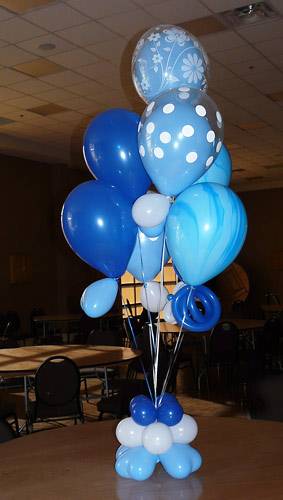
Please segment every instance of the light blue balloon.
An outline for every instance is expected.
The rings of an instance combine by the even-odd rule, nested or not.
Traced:
[[[150,453],[142,446],[138,446],[130,449],[120,454],[116,461],[115,468],[116,472],[121,476],[127,478],[131,478],[136,480],[141,481],[148,479],[153,473],[157,462],[158,462],[158,457]]]
[[[207,87],[207,66],[208,62],[206,53],[195,37],[180,27],[169,25],[159,25],[147,31],[139,41],[134,52],[132,60],[132,76],[136,89],[139,94],[147,103],[162,93],[177,87],[185,85],[189,86],[190,88],[203,89]]]
[[[228,150],[223,143],[219,154],[211,166],[204,175],[201,176],[194,184],[205,182],[212,182],[227,186],[230,184],[232,173],[232,162],[230,154]]]
[[[126,452],[129,448],[128,447],[124,445],[120,445],[117,450],[116,453],[116,459],[120,457],[119,456]]]
[[[147,236],[150,238],[152,238],[161,235],[161,233],[163,233],[166,221],[166,219],[164,219],[161,223],[157,225],[152,227],[148,227],[140,226],[140,230]]]
[[[160,461],[167,473],[173,477],[177,479],[183,479],[189,476],[193,472],[197,470],[201,465],[202,461],[201,457],[197,450],[186,444],[173,443],[169,450],[165,453],[160,456]]]
[[[138,134],[139,150],[145,169],[160,193],[171,196],[176,196],[202,176],[212,164],[221,149],[223,136],[223,123],[221,115],[212,99],[205,93],[191,88],[186,91],[181,88],[172,90],[160,96],[147,107],[142,116]]]
[[[139,281],[150,281],[154,279],[156,275],[160,272],[162,264],[162,256],[164,241],[164,232],[160,235],[153,238],[149,238],[139,230],[137,237],[136,243],[132,254],[128,264],[127,270]],[[165,245],[164,263],[168,262],[169,256],[166,246]]]
[[[214,183],[200,183],[192,186],[185,190],[176,200],[171,208],[167,217],[166,230],[167,246],[174,263],[184,282],[194,286],[202,284],[220,273],[233,262],[240,251],[245,240],[247,229],[247,218],[244,206],[239,198],[230,188]]]
[[[81,307],[87,316],[94,318],[100,317],[109,311],[113,305],[115,301],[117,295],[118,289],[118,284],[116,280],[112,278],[106,278],[95,282],[88,286],[84,291],[82,295],[80,303]]]

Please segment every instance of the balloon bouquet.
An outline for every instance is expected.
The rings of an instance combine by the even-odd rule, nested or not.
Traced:
[[[152,385],[143,366],[150,397],[136,396],[130,403],[130,416],[118,424],[116,433],[120,444],[116,457],[116,472],[122,476],[142,481],[151,476],[158,461],[174,478],[184,478],[201,466],[201,458],[198,452],[188,444],[197,436],[197,424],[191,416],[185,415],[182,408],[174,396],[165,392],[183,339],[183,329],[195,332],[209,331],[220,320],[221,308],[218,297],[203,284],[220,273],[235,259],[246,239],[247,221],[245,210],[238,196],[228,187],[231,177],[231,158],[223,142],[223,119],[215,103],[206,93],[208,66],[206,53],[196,39],[182,28],[169,25],[160,25],[147,31],[139,41],[133,54],[132,74],[137,93],[148,104],[141,118],[135,113],[122,109],[113,109],[102,113],[92,120],[85,133],[83,151],[87,166],[96,179],[80,184],[68,196],[62,209],[62,228],[69,245],[80,258],[103,273],[107,277],[89,285],[81,297],[81,307],[89,317],[99,317],[111,309],[118,292],[118,280],[127,269],[137,280],[142,281],[141,302],[149,314],[149,340],[152,358]],[[180,328],[160,394],[157,389],[160,342],[160,313],[163,309],[165,321],[179,324]],[[163,269],[170,256],[180,281],[170,295],[164,286]],[[128,314],[134,347],[137,346],[136,335]],[[152,325],[151,312],[159,313],[157,325]],[[148,191],[152,182],[159,192]],[[161,270],[161,282],[153,281]]]

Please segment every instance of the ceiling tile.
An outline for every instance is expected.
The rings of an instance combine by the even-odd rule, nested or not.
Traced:
[[[75,111],[64,111],[66,112],[58,113],[54,116],[54,120],[62,122],[73,123],[71,122],[75,123],[80,122],[84,117],[79,113]]]
[[[69,87],[68,86],[68,90],[73,93],[78,95],[83,96],[90,98],[94,98],[95,94],[105,92],[105,86],[100,84],[100,83],[93,81],[89,81],[83,84],[73,85]]]
[[[255,26],[251,25],[247,27],[239,28],[237,30],[240,35],[250,42],[254,43],[273,39],[282,36],[283,30],[283,20],[281,19],[276,21],[268,21],[256,24]]]
[[[53,0],[0,0],[0,5],[7,8],[8,9],[13,12],[20,14],[22,14],[33,8],[44,5],[53,3],[55,1]]]
[[[25,80],[25,81],[10,85],[9,88],[27,94],[32,95],[50,90],[54,88],[46,83],[39,80],[35,78],[29,78]]]
[[[68,4],[87,15],[95,19],[103,18],[104,17],[123,12],[129,12],[137,7],[129,0],[105,0],[101,1],[85,0],[68,0]]]
[[[5,101],[9,99],[20,98],[18,97],[23,97],[23,94],[12,89],[7,87],[0,87],[0,101]],[[0,112],[1,114],[1,110],[0,108]]]
[[[283,101],[283,90],[282,91],[274,93],[271,93],[267,95],[268,98],[275,102],[278,102]],[[282,87],[283,88],[283,84]]]
[[[231,70],[235,73],[240,76],[247,76],[251,75],[265,71],[272,71],[275,69],[273,64],[268,61],[265,57],[261,57],[259,53],[259,56],[256,58],[240,62],[241,63],[235,63],[231,66]]]
[[[67,87],[71,85],[75,85],[75,84],[87,82],[87,78],[77,73],[67,70],[59,73],[42,77],[41,79],[46,82],[59,87]]]
[[[222,31],[227,29],[225,25],[217,18],[214,16],[207,16],[201,18],[192,20],[184,23],[179,23],[179,25],[191,33],[196,36],[200,36],[205,35],[218,33]]]
[[[19,64],[14,66],[14,70],[15,69],[30,76],[38,77],[42,77],[46,75],[52,75],[59,72],[64,70],[64,68],[52,62],[42,58],[40,58],[28,63]]]
[[[77,11],[73,9],[67,5],[62,3],[58,3],[50,6],[35,10],[23,16],[26,20],[31,22],[51,32],[56,31],[81,24],[89,21],[89,18],[83,15]]]
[[[3,68],[5,69],[0,69],[0,85],[9,85],[9,84],[18,82],[27,79],[27,76],[19,72],[9,68]]]
[[[85,46],[90,45],[97,42],[102,41],[108,40],[114,37],[113,33],[100,24],[94,21],[92,21],[87,23],[60,31],[58,31],[58,35],[69,41],[74,43],[80,46]]]
[[[6,118],[0,116],[0,126],[2,126],[10,124],[10,123],[14,123],[14,121],[10,119]]]
[[[130,12],[130,14],[126,13],[118,14],[108,17],[101,19],[100,22],[105,26],[116,33],[126,37],[129,37],[135,35],[140,31],[143,30],[143,31],[157,24],[158,24],[158,20],[150,15],[143,10],[139,9]]]
[[[56,63],[66,67],[72,69],[87,65],[92,64],[98,61],[98,57],[91,53],[85,50],[81,49],[76,49],[70,51],[57,54],[53,56],[49,56],[48,58]],[[102,46],[103,45],[108,42],[103,42]],[[89,46],[88,49],[89,51]]]
[[[72,98],[76,96],[69,91],[64,89],[60,89],[59,88],[52,90],[48,91],[38,94],[38,97],[49,102],[59,103]]]
[[[12,17],[13,17],[14,14],[11,12],[1,7],[0,8],[0,21],[3,21],[8,19]],[[2,3],[0,0],[0,5],[2,5]]]
[[[0,63],[4,66],[10,67],[15,65],[19,63],[23,63],[35,59],[35,56],[23,50],[16,46],[12,45],[7,45],[6,47],[0,48]]]
[[[279,38],[277,38],[272,40],[261,42],[255,43],[255,48],[261,52],[265,55],[269,57],[272,56],[276,59],[278,55],[283,53],[283,37]]]
[[[223,49],[225,46],[225,50],[227,50],[235,48],[245,44],[245,42],[237,34],[230,30],[226,30],[218,33],[205,35],[200,37],[200,41],[206,50],[209,54]]]
[[[35,37],[37,37],[46,33],[46,31],[24,20],[19,17],[14,17],[6,21],[1,22],[1,39],[11,43],[15,43]]]
[[[120,80],[120,73],[119,68],[111,63],[106,61],[101,61],[94,64],[81,67],[78,71],[82,74],[86,76],[95,80],[101,81],[101,77],[105,81],[111,78],[117,79],[117,76]]]
[[[92,101],[81,96],[73,96],[73,98],[71,99],[66,100],[62,101],[62,105],[63,105],[67,108],[72,110],[76,110],[80,111],[80,109],[86,109],[91,106],[93,106],[93,101]]]
[[[109,60],[113,63],[120,66],[122,56],[127,44],[126,40],[120,37],[116,37],[108,41],[102,42],[92,45],[90,45],[86,48],[98,56]]]
[[[0,41],[0,47],[3,47],[8,45],[8,43],[1,40]]]
[[[182,23],[191,20],[211,15],[208,9],[196,0],[190,0],[190,3],[186,0],[167,0],[167,1],[149,6],[144,6],[145,10],[157,19],[162,22],[171,24],[178,23]]]
[[[40,37],[36,37],[26,41],[16,44],[20,47],[39,56],[45,57],[77,48],[72,44],[55,35],[51,33]],[[56,45],[53,49],[49,50],[43,49],[46,44]]]
[[[254,48],[247,44],[246,44],[239,47],[232,49],[214,52],[213,57],[218,61],[228,65],[229,66],[233,66],[234,63],[238,63],[259,57],[259,54]]]
[[[38,99],[31,96],[22,96],[24,97],[14,99],[7,101],[7,103],[13,106],[17,107],[21,109],[28,109],[32,107],[37,106],[44,104],[44,102]]]

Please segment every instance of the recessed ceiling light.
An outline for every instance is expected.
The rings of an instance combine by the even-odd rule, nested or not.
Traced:
[[[233,10],[224,12],[220,14],[223,20],[234,26],[255,24],[259,22],[265,21],[267,19],[273,19],[278,17],[278,13],[267,2],[261,1],[260,2],[250,3],[245,6],[240,7]]]
[[[37,47],[41,50],[47,51],[52,50],[56,48],[56,45],[53,43],[43,43],[41,44]]]

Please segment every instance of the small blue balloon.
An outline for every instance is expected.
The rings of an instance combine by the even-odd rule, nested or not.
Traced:
[[[165,392],[164,394],[157,397],[157,407],[158,407],[163,403],[165,404],[173,402],[173,403],[178,401],[174,394],[169,393]]]
[[[130,447],[129,449],[125,451],[122,453],[120,453],[118,457],[116,457],[115,469],[118,474],[122,477],[126,478],[130,478],[130,474],[128,469],[129,467],[129,457]]]
[[[221,148],[220,152],[209,169],[207,170],[205,174],[200,177],[194,184],[205,182],[211,182],[220,184],[227,187],[230,183],[232,174],[232,162],[230,154],[228,150],[224,144],[223,144]]]
[[[240,251],[245,240],[247,229],[247,219],[244,207],[240,199],[230,188],[214,183],[202,183],[191,186],[178,196],[171,208],[167,217],[166,228],[166,241],[169,252],[184,282],[194,286],[201,285],[216,276],[232,263]]]
[[[129,261],[128,263],[127,270],[138,280],[143,282],[152,281],[160,271],[162,266],[162,257],[164,242],[164,232],[155,238],[150,238],[148,237],[140,231],[139,231],[137,236],[136,243]],[[164,254],[164,265],[169,259],[169,254],[165,245]]]
[[[120,445],[117,450],[116,453],[116,459],[118,458],[129,449],[128,447],[124,445]]]
[[[176,196],[197,180],[210,167],[220,151],[223,137],[223,121],[220,113],[214,101],[205,93],[194,89],[185,92],[181,89],[174,89],[161,95],[146,108],[141,119],[141,125],[138,136],[139,150],[145,169],[160,193],[164,195]]]
[[[150,238],[156,237],[160,235],[164,232],[165,222],[166,224],[166,219],[163,219],[165,220],[161,223],[155,226],[151,227],[146,227],[140,226],[140,230],[147,236]]]
[[[168,451],[160,456],[160,461],[167,473],[176,479],[183,479],[189,476],[193,472],[197,470],[201,465],[202,462],[200,454],[193,448],[186,444],[173,443],[173,444]]]
[[[185,328],[191,331],[198,332],[210,331],[219,321],[221,316],[221,307],[220,302],[216,295],[208,288],[204,286],[198,286],[194,288],[188,285],[180,289],[174,296],[172,303],[172,312],[177,322]],[[196,299],[200,302],[204,311],[200,311],[196,303]]]
[[[83,260],[107,276],[113,278],[120,277],[125,271],[136,241],[137,227],[132,217],[130,201],[119,192],[116,188],[106,185],[99,181],[89,181],[79,185],[70,193],[65,202],[62,210],[61,221],[65,238],[75,253]]]
[[[143,395],[138,395],[133,398],[130,403],[130,412],[133,419],[138,425],[146,426],[156,421],[156,410],[151,400],[147,397]]]
[[[174,400],[169,400],[165,401],[163,400],[157,410],[157,420],[169,426],[173,426],[179,423],[181,420],[183,416],[184,412],[182,407],[177,400],[173,401]]]
[[[139,119],[139,115],[133,112],[123,109],[111,109],[100,114],[91,121],[85,132],[83,144],[83,151],[86,163],[92,174],[99,179],[110,185],[117,187],[125,196],[133,202],[142,195],[145,194],[151,182],[143,166],[138,150],[137,135]]]
[[[132,62],[132,76],[137,91],[143,100],[148,102],[155,98],[162,93],[177,87],[186,86],[190,88],[205,89],[207,85],[207,67],[208,61],[206,53],[197,39],[192,35],[180,27],[169,25],[159,25],[147,31],[139,41],[134,52]]]
[[[152,474],[158,461],[158,457],[150,453],[142,446],[138,446],[133,448],[130,448],[119,456],[116,461],[115,468],[117,473],[121,476],[125,478],[129,478],[141,481],[149,478]]]
[[[84,291],[81,298],[80,304],[82,309],[86,315],[93,318],[97,318],[103,315],[109,311],[112,307],[115,301],[118,291],[118,285],[117,281],[112,278],[106,278],[95,282],[88,286]]]

